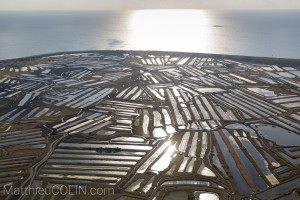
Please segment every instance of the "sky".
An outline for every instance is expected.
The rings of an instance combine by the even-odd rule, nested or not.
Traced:
[[[300,9],[300,0],[0,0],[0,10],[110,10],[143,9]]]

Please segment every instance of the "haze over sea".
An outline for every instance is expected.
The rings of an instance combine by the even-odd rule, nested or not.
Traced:
[[[294,11],[224,11],[202,10],[130,10],[126,11],[0,11],[0,60],[49,53],[68,51],[95,50],[152,50],[193,52],[267,57],[300,58],[300,11]]]

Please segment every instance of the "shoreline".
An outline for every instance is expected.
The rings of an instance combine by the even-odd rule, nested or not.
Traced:
[[[249,62],[253,63],[254,62],[259,62],[259,64],[267,64],[296,65],[300,65],[300,59],[288,58],[263,57],[253,56],[236,55],[222,54],[200,53],[190,52],[168,51],[163,51],[141,50],[89,50],[87,51],[66,51],[50,53],[35,55],[17,58],[7,59],[0,60],[0,66],[6,65],[9,64],[14,64],[14,62],[19,62],[30,61],[33,59],[38,59],[43,57],[54,56],[65,54],[89,53],[94,53],[109,54],[113,53],[118,54],[130,53],[141,54],[145,53],[149,54],[150,53],[155,55],[157,54],[166,53],[170,55],[176,55],[181,54],[179,55],[194,56],[208,56],[213,58],[228,59],[233,59],[237,61]]]

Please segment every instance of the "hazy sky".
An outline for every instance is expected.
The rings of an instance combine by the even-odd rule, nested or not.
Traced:
[[[117,9],[156,9],[154,8],[163,9],[173,8],[196,9],[300,9],[300,0],[0,0],[0,10],[94,10]]]

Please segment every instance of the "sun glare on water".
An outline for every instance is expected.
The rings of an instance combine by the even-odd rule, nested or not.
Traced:
[[[199,52],[210,52],[209,45],[211,42],[209,25],[210,25],[209,19],[206,14],[207,11],[201,10],[139,10],[137,11],[133,11],[129,19],[129,31],[127,40],[131,49],[168,50],[180,49],[180,51]]]

